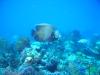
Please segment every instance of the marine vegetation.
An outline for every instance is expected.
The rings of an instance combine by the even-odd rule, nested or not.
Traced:
[[[99,35],[94,36],[91,38],[84,37],[79,30],[74,30],[70,33],[65,36],[60,33],[53,25],[45,23],[39,23],[41,24],[36,24],[36,26],[32,29],[31,34],[32,39],[27,38],[29,37],[22,36],[24,37],[20,36],[20,37],[15,40],[17,41],[11,42],[7,41],[7,39],[0,38],[0,75],[100,75],[100,39]]]

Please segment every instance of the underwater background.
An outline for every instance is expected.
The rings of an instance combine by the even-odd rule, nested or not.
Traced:
[[[0,0],[0,75],[100,75],[100,0]]]
[[[99,31],[100,25],[100,0],[0,0],[0,35],[7,37],[10,37],[14,35],[29,35],[30,31],[30,29],[32,29],[35,24],[40,23],[49,23],[55,26],[61,31],[67,33],[65,32],[70,31],[74,29],[78,29],[79,30],[83,33],[88,36],[88,35],[92,35],[94,33],[100,33],[100,29]]]

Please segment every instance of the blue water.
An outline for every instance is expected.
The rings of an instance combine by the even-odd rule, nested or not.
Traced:
[[[49,23],[53,25],[59,29],[62,32],[66,33],[71,30],[76,29],[80,30],[82,34],[89,36],[95,33],[100,33],[100,0],[0,0],[0,36],[9,37],[11,37],[15,35],[26,35],[30,36],[30,31],[34,26],[35,24],[40,23]]]
[[[100,36],[91,36],[96,33],[100,34],[100,0],[0,0],[0,71],[0,75],[100,75]],[[45,23],[50,24],[57,28],[61,35],[51,28],[48,26],[47,28],[45,27],[38,29],[40,30],[35,30],[32,34],[34,36],[31,36],[31,30],[35,27],[36,24],[42,24],[40,23]],[[81,31],[82,36],[82,38],[80,34],[77,30]],[[73,31],[71,30],[76,30],[76,31],[73,32],[69,34],[69,32]],[[30,38],[24,37],[17,37],[20,36],[27,36]],[[70,35],[65,37],[64,37],[65,36],[61,34]],[[48,28],[49,27],[49,28],[48,32],[46,32]],[[45,31],[42,33],[40,32]]]

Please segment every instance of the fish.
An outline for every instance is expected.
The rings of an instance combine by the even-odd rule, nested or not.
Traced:
[[[31,33],[32,37],[34,37],[35,40],[40,41],[48,41],[52,40],[55,29],[51,24],[45,23],[39,23],[41,24],[36,24],[36,26],[34,30],[33,28]]]

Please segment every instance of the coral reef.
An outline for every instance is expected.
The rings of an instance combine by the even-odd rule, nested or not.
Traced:
[[[9,43],[8,40],[2,37],[0,37],[0,53],[4,53],[8,48],[9,47]]]
[[[21,52],[25,47],[29,47],[30,46],[30,42],[29,38],[25,37],[19,37],[14,44],[14,49],[18,51],[19,52]]]
[[[99,36],[96,36],[92,38],[94,39],[89,38],[87,39],[82,37],[81,33],[77,30],[72,31],[70,34],[70,36],[67,36],[67,37],[60,34],[59,31],[49,24],[43,23],[36,25],[35,30],[32,31],[32,38],[34,38],[34,40],[30,40],[29,38],[25,37],[20,37],[18,38],[12,43],[7,42],[6,39],[0,38],[0,75],[100,75],[100,41]],[[1,51],[4,50],[4,52]]]

